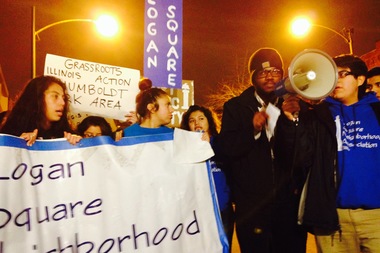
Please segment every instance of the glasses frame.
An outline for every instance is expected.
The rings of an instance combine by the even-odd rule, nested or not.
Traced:
[[[272,77],[281,77],[282,75],[283,74],[281,69],[276,68],[273,68],[269,69],[264,69],[257,72],[256,77],[259,78],[267,78],[268,74],[270,73]]]
[[[351,72],[346,70],[340,70],[342,71],[338,71],[338,78],[344,78],[350,75],[356,76],[354,75],[355,74]]]

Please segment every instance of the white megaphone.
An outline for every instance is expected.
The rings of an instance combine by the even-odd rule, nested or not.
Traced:
[[[288,77],[282,80],[275,85],[275,92],[276,96],[280,97],[290,93],[298,93],[301,97],[312,100],[319,100],[328,96],[335,88],[338,78],[338,73],[336,65],[332,58],[324,52],[316,49],[307,49],[295,55],[290,65],[288,71]]]

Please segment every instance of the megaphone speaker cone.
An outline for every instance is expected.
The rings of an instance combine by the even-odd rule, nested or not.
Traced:
[[[318,100],[327,97],[335,88],[338,77],[338,73],[336,65],[331,57],[324,52],[316,49],[306,49],[298,54],[293,59],[288,70],[289,77],[276,84],[276,95],[282,96],[286,93],[296,93],[305,98],[312,100]]]

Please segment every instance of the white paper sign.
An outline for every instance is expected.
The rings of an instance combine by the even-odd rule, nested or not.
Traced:
[[[135,98],[139,91],[138,84],[140,77],[140,71],[138,70],[86,61],[70,58],[50,54],[46,54],[44,74],[58,77],[66,83],[70,100],[70,112],[75,113],[87,113],[113,119],[125,120],[125,115],[130,111],[135,111]]]

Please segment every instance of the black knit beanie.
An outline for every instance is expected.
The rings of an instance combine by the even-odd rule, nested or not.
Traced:
[[[252,81],[255,72],[259,71],[265,68],[274,67],[275,67],[282,70],[283,72],[283,61],[280,55],[277,50],[268,47],[264,47],[259,49],[251,55],[251,56],[248,63],[248,70]]]

